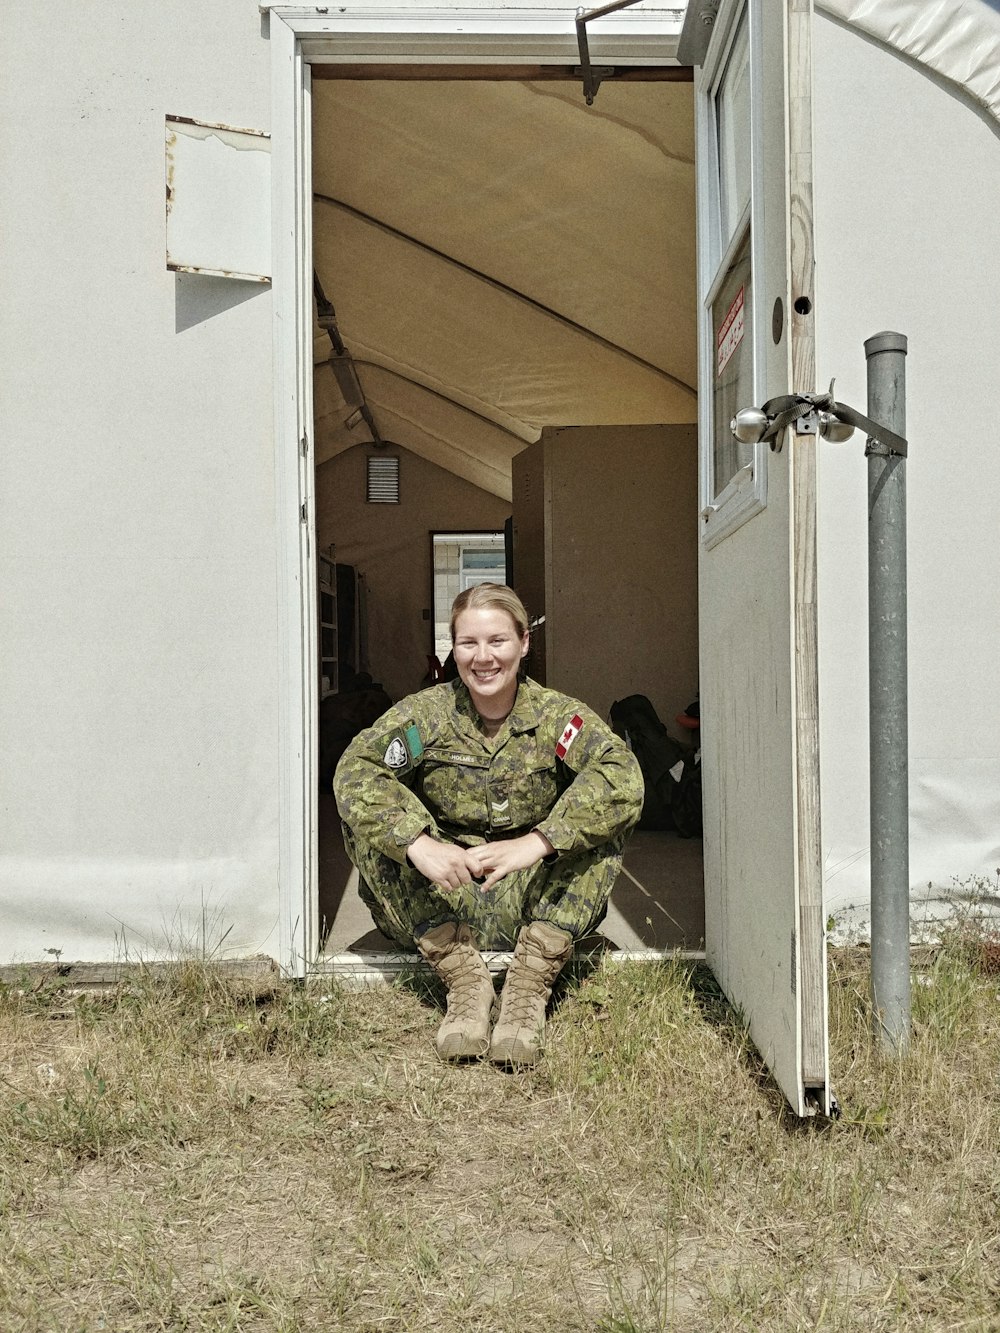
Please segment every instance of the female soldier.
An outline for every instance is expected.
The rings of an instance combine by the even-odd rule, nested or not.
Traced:
[[[444,982],[448,993],[447,1013],[435,1042],[443,1059],[489,1056],[498,1063],[532,1064],[540,1054],[546,1007],[555,979],[573,951],[574,943],[599,925],[620,867],[625,838],[642,813],[643,783],[637,762],[623,742],[585,704],[530,681],[519,669],[530,645],[526,611],[516,594],[504,585],[479,584],[458,595],[451,614],[451,632],[458,679],[405,698],[353,741],[338,765],[334,783],[348,853],[360,872],[360,892],[380,930],[401,945],[415,945]],[[510,948],[515,946],[492,1035],[490,1030],[495,998],[492,980],[479,949]]]

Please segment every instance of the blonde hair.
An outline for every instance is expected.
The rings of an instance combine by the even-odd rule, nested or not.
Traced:
[[[450,627],[452,642],[454,642],[457,617],[463,612],[472,609],[496,609],[507,613],[514,623],[518,636],[523,638],[529,627],[527,611],[517,594],[508,586],[491,583],[482,583],[468,588],[456,597],[451,610]]]

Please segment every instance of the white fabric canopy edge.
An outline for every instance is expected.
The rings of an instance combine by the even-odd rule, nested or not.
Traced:
[[[858,29],[886,45],[907,55],[964,89],[976,103],[1000,125],[1000,13],[985,0],[817,0],[816,9]]]

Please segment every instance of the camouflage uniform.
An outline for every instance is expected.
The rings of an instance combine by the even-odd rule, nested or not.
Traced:
[[[626,836],[641,814],[644,787],[638,764],[626,746],[591,709],[571,698],[523,679],[510,714],[493,740],[483,734],[467,688],[459,681],[438,685],[404,699],[353,740],[339,764],[333,781],[348,851],[361,876],[361,893],[380,931],[401,944],[448,919],[468,922],[483,948],[510,948],[522,924],[543,919],[578,938],[594,929],[605,916],[607,901],[619,871]],[[407,848],[422,833],[466,847],[521,835],[536,829],[549,840],[556,854],[528,869],[505,876],[485,895],[476,884],[445,890],[429,882],[406,859]]]

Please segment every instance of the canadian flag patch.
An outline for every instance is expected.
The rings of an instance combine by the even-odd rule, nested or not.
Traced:
[[[580,714],[575,714],[567,725],[556,744],[555,751],[558,758],[564,759],[570,746],[583,727],[584,721]]]

